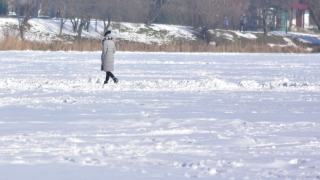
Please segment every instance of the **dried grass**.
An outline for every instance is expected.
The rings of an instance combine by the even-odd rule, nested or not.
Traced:
[[[182,41],[178,42],[174,42],[160,45],[156,44],[149,44],[134,42],[117,42],[116,45],[117,50],[121,51],[146,52],[214,52],[243,53],[308,53],[305,47],[288,47],[290,46],[283,47],[277,46],[271,47],[268,45],[258,44],[254,42],[237,43],[229,44],[222,44],[218,46],[213,45],[202,42],[193,42]],[[101,42],[94,40],[89,40],[83,41],[79,43],[69,43],[58,41],[53,42],[49,43],[30,41],[21,41],[18,37],[12,36],[5,36],[0,42],[0,50],[33,50],[48,51],[46,50],[55,51],[101,51]]]

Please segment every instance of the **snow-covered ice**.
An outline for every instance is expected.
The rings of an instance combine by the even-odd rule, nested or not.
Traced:
[[[189,178],[210,179],[320,179],[320,56],[316,54],[305,55],[293,54],[201,54],[148,53],[136,53],[122,52],[116,54],[115,74],[121,81],[116,85],[112,83],[102,88],[104,73],[100,71],[100,52],[53,52],[11,51],[0,53],[0,179],[53,179],[185,179]]]

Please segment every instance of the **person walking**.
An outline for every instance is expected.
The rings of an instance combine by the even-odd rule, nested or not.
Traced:
[[[109,30],[104,34],[104,38],[102,41],[102,46],[101,63],[102,61],[101,67],[101,71],[105,71],[106,73],[106,78],[104,82],[104,84],[107,84],[109,80],[109,76],[110,77],[113,79],[114,83],[118,83],[119,81],[113,74],[111,71],[114,71],[114,55],[116,51],[115,44],[112,37],[111,36],[111,31]]]
[[[242,17],[241,16],[240,27],[240,33],[242,29],[243,33],[244,31],[245,33],[246,29],[248,22],[248,18],[244,13]]]
[[[228,28],[229,24],[229,19],[226,17],[225,16],[224,22],[225,30],[226,30],[230,29]]]

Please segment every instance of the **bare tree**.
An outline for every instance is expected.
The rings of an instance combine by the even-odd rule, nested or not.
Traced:
[[[73,31],[78,34],[77,35],[78,42],[82,41],[81,40],[81,38],[82,32],[84,28],[91,20],[92,6],[96,4],[94,3],[97,1],[87,0],[70,0],[70,7],[69,9],[70,13],[69,17],[71,22],[73,26]]]
[[[28,21],[32,18],[33,14],[34,16],[37,12],[37,5],[36,0],[16,0],[17,13],[18,23],[18,27],[21,40],[25,40],[25,39],[24,35],[28,25]]]
[[[192,20],[191,17],[192,12],[191,9],[188,8],[190,2],[187,0],[173,0],[164,8],[163,8],[161,12],[157,18],[154,22],[157,23],[167,24],[186,25],[191,25]]]
[[[202,18],[203,14],[202,16],[202,10],[201,10],[203,6],[206,6],[204,5],[208,2],[203,1],[191,0],[190,3],[190,8],[192,12],[192,26],[195,27],[203,26]]]
[[[212,28],[214,29],[222,26],[223,18],[228,15],[229,16],[233,15],[232,14],[231,10],[228,9],[231,8],[227,5],[235,3],[236,0],[190,0],[190,4],[189,8],[191,8],[192,14],[192,25],[195,27],[202,27],[206,26],[208,28]]]
[[[42,9],[43,4],[43,0],[38,0],[37,3],[37,7],[38,5],[37,9],[38,7],[37,17],[39,17]]]
[[[210,37],[207,30],[216,28],[219,23],[220,9],[218,0],[190,0],[189,8],[190,8],[192,16],[192,26],[196,28],[200,28],[196,31],[196,35],[200,38],[207,41],[208,42],[210,41]]]
[[[77,38],[78,42],[80,42],[83,28],[87,22],[89,16],[87,11],[89,0],[69,0],[69,2],[68,2],[70,6],[69,11],[69,18],[72,24],[72,26],[73,32],[77,33]]]
[[[136,22],[141,22],[139,23],[146,22],[145,19],[147,13],[145,9],[147,9],[140,0],[118,0],[118,5],[117,9],[119,9],[119,11],[117,11],[116,16],[116,17],[111,18],[117,21]]]
[[[192,18],[192,26],[199,29],[196,31],[196,35],[200,38],[205,39],[208,43],[210,40],[210,33],[206,33],[210,29],[222,28],[224,23],[224,19],[227,18],[229,19],[229,23],[234,28],[239,26],[240,18],[243,13],[247,11],[251,0],[188,0],[189,4],[188,9],[189,7],[191,14]]]
[[[116,12],[118,9],[118,5],[119,1],[113,0],[100,0],[100,1],[96,3],[98,4],[97,11],[100,12],[98,16],[98,17],[102,19],[104,26],[104,32],[105,32],[109,29],[111,25],[111,21],[112,17],[116,16]]]
[[[261,13],[262,27],[264,31],[264,35],[268,35],[270,29],[274,26],[276,17],[280,12],[290,6],[291,0],[280,0],[282,1],[276,0],[251,0],[251,6],[259,12]]]
[[[48,15],[50,14],[51,16],[51,9],[52,11],[55,7],[53,6],[56,0],[36,0],[38,8],[38,16],[41,15]]]
[[[54,2],[53,0],[53,5],[57,10],[58,17],[60,18],[60,25],[59,32],[59,36],[61,36],[63,31],[63,28],[67,20],[68,3],[68,0],[55,0]]]
[[[240,18],[243,14],[247,12],[250,4],[250,1],[248,0],[225,0],[220,2],[222,3],[220,4],[221,8],[221,13],[222,15],[220,17],[220,27],[223,22],[224,18],[228,18],[230,26],[232,26],[232,29],[236,29],[239,28]]]
[[[123,21],[130,22],[143,22],[143,21],[145,17],[145,9],[142,1],[146,1],[144,0],[98,0],[96,5],[94,8],[94,17],[103,21],[104,27],[104,32],[105,32],[110,29],[111,25],[111,22],[119,22]]]
[[[86,19],[84,23],[83,29],[88,32],[90,31],[90,27],[91,21],[92,18],[96,7],[97,7],[97,2],[98,4],[99,0],[91,0],[85,4],[84,11],[86,14],[86,18],[84,19]]]
[[[72,24],[72,26],[73,32],[77,32],[78,30],[79,23],[80,19],[79,17],[84,15],[80,12],[81,10],[81,2],[78,3],[77,0],[70,0],[69,2],[70,8],[68,10],[68,16]]]
[[[148,16],[146,22],[147,25],[151,25],[157,18],[161,12],[162,10],[165,6],[166,5],[171,1],[169,0],[147,0],[148,11]],[[142,0],[145,1],[146,1],[146,0]]]
[[[307,4],[309,8],[310,12],[310,14],[318,28],[319,30],[320,28],[320,1],[318,0],[304,0],[303,2]]]
[[[2,2],[0,2],[0,15],[6,15],[8,11],[7,7],[8,9],[8,5],[6,1],[2,0]]]
[[[191,12],[192,16],[192,26],[195,27],[200,26],[198,25],[203,23],[199,23],[200,16],[200,12],[199,8],[200,10],[199,6],[202,4],[199,5],[199,3],[202,3],[195,0],[191,0],[190,3],[189,9],[190,7],[192,14]]]

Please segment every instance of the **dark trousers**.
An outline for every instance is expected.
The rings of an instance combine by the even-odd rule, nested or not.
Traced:
[[[111,77],[113,79],[115,76],[109,71],[107,71],[106,74],[106,80],[104,81],[108,82],[109,81],[109,77]]]
[[[240,33],[242,29],[243,32],[246,32],[246,24],[242,24],[241,22],[240,27]]]

